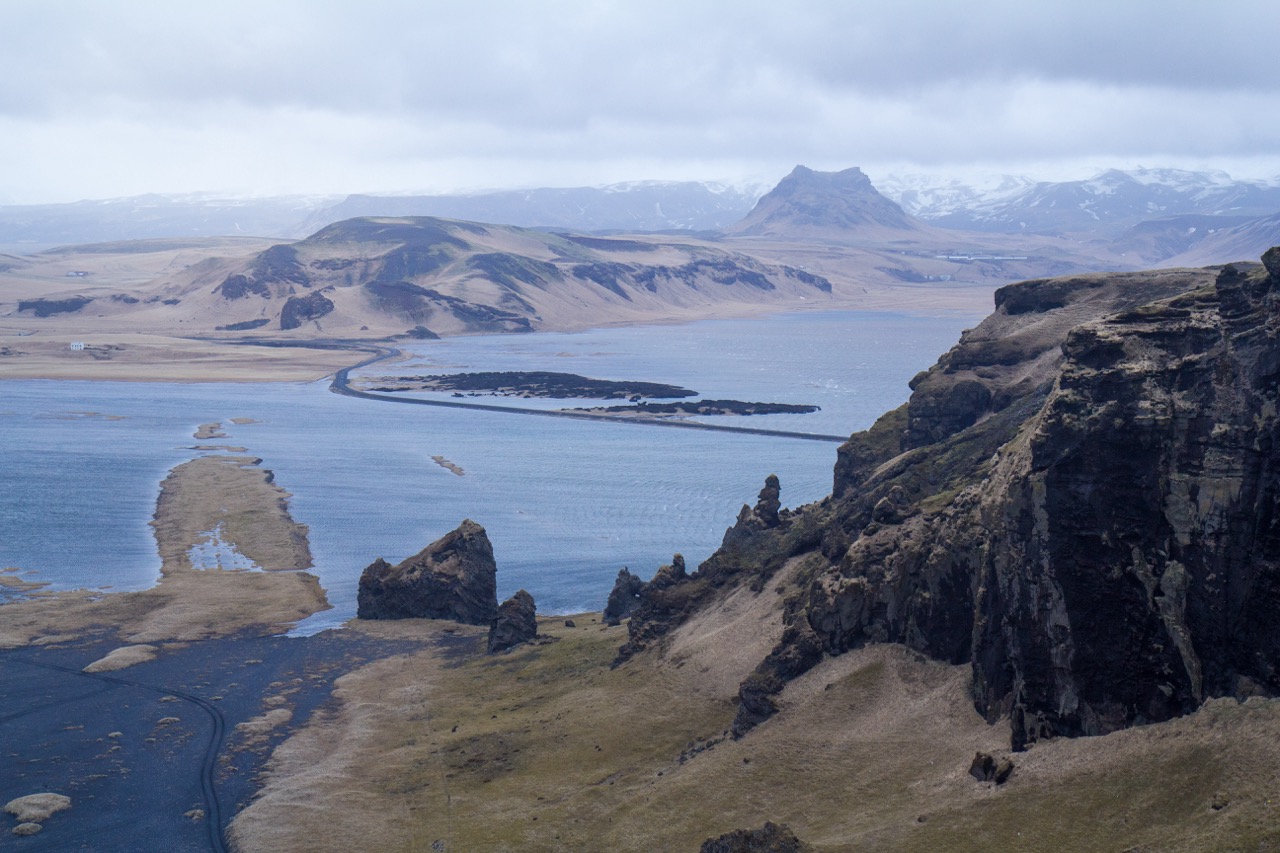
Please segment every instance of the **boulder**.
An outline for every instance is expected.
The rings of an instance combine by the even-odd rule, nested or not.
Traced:
[[[787,825],[767,822],[758,830],[735,830],[712,839],[705,840],[700,848],[700,853],[803,853],[810,848],[800,841]]]
[[[522,589],[500,605],[491,625],[488,640],[488,654],[495,654],[532,640],[537,636],[536,605],[532,596],[526,591]]]
[[[975,754],[969,770],[970,775],[979,781],[990,782],[1000,785],[1007,781],[1014,769],[1014,763],[1008,758],[997,759],[988,753],[980,751]]]
[[[358,617],[365,619],[437,618],[477,625],[490,625],[497,612],[496,585],[496,567],[491,544],[482,526],[467,518],[457,529],[429,545],[424,550],[393,567],[380,558],[364,570],[358,587]]]

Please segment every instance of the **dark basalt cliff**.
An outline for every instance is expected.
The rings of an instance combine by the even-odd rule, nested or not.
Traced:
[[[380,558],[363,571],[358,588],[358,617],[365,619],[438,618],[478,625],[490,625],[498,611],[496,596],[496,567],[491,544],[483,527],[468,518],[455,530],[429,545],[419,553],[393,567]]]
[[[789,680],[827,656],[874,642],[897,642],[937,659],[972,665],[974,705],[992,721],[1008,717],[1015,749],[1047,736],[1096,734],[1188,713],[1213,696],[1280,693],[1280,460],[1277,384],[1280,370],[1280,249],[1271,249],[1258,265],[1029,281],[998,290],[995,312],[913,383],[910,401],[840,447],[832,497],[763,526],[748,512],[726,537],[725,546],[694,573],[662,591],[664,601],[691,600],[675,616],[642,604],[632,618],[628,653],[655,642],[718,586],[730,581],[755,585],[791,557],[803,557],[797,588],[787,600],[785,637],[741,687],[737,735],[774,713],[774,698]]]

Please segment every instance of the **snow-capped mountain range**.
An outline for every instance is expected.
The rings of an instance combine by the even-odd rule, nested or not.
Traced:
[[[1010,233],[1085,234],[1100,238],[1114,238],[1141,221],[1185,215],[1237,217],[1257,217],[1280,213],[1280,178],[1268,181],[1235,179],[1222,171],[1192,171],[1176,169],[1107,170],[1085,180],[1043,183],[1026,177],[1001,175],[977,180],[962,180],[928,175],[886,176],[874,180],[878,189],[913,215],[940,227]]]

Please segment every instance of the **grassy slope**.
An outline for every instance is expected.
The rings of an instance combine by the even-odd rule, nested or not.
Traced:
[[[780,714],[739,742],[717,741],[733,719],[732,682],[774,633],[779,593],[772,587],[725,607],[725,618],[683,628],[665,657],[648,653],[613,671],[608,666],[624,633],[583,615],[571,629],[560,620],[543,620],[541,630],[560,639],[494,658],[481,654],[481,631],[460,628],[439,650],[380,661],[339,681],[340,707],[278,749],[264,796],[235,822],[235,836],[241,850],[422,850],[442,841],[446,850],[695,850],[706,837],[771,820],[785,822],[818,850],[1267,850],[1280,845],[1275,809],[1280,808],[1280,702],[1217,700],[1192,717],[1097,738],[1056,741],[1017,756],[1014,778],[1000,788],[977,782],[966,771],[976,749],[1003,754],[1008,729],[984,724],[968,703],[968,669],[929,662],[893,645],[868,648],[826,661],[787,689]],[[357,624],[357,630],[443,635],[448,623]]]

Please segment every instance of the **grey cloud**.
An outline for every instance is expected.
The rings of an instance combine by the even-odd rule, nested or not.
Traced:
[[[39,170],[74,169],[65,160],[77,150],[62,128],[93,128],[81,159],[101,162],[103,151],[154,183],[180,175],[224,182],[239,169],[247,183],[304,167],[344,171],[358,190],[377,180],[415,189],[453,180],[463,164],[489,183],[539,183],[535,170],[577,163],[581,183],[597,182],[627,164],[647,164],[665,176],[711,162],[785,169],[798,162],[839,167],[878,159],[938,163],[1067,157],[1276,155],[1280,127],[1267,103],[1278,95],[1271,57],[1240,34],[1276,30],[1280,6],[1261,2],[1080,2],[1069,4],[903,0],[764,2],[451,2],[280,0],[266,4],[232,0],[211,4],[9,0],[0,48],[0,151],[30,181]],[[202,151],[185,172],[163,161],[176,140]]]
[[[698,103],[712,115],[734,107],[715,97],[757,73],[838,90],[893,93],[945,84],[957,78],[1078,80],[1113,85],[1167,85],[1195,88],[1275,87],[1270,56],[1240,39],[1242,22],[1251,31],[1273,31],[1280,22],[1280,8],[1264,3],[956,3],[952,2],[768,3],[414,3],[385,1],[357,4],[281,2],[268,4],[26,3],[5,38],[3,103],[47,110],[86,105],[106,97],[192,104],[232,99],[260,105],[360,111],[422,110],[568,121],[594,111],[685,112]]]

